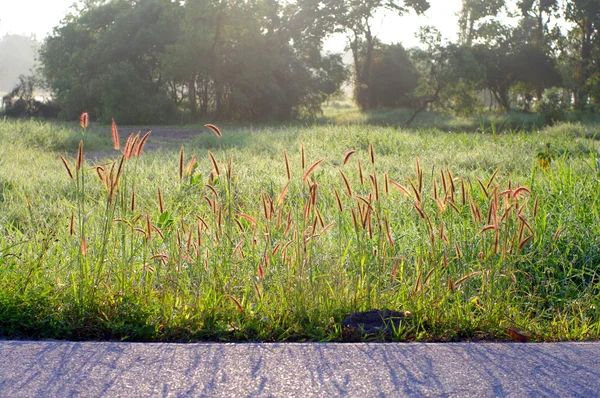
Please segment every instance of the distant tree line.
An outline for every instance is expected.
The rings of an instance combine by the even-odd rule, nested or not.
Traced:
[[[85,109],[94,118],[109,120],[113,117],[123,123],[151,123],[171,121],[183,113],[191,120],[208,117],[212,119],[281,120],[319,112],[325,99],[339,91],[348,79],[352,78],[356,103],[364,110],[381,107],[412,107],[416,113],[435,108],[461,115],[468,115],[485,108],[543,112],[550,120],[558,119],[568,108],[594,112],[600,107],[600,0],[464,0],[459,17],[460,36],[457,42],[445,42],[435,28],[423,27],[419,33],[422,47],[408,50],[397,44],[382,44],[374,33],[375,15],[384,10],[402,15],[412,12],[423,14],[431,7],[426,0],[86,0],[47,37],[40,50],[41,74],[63,118],[74,119]],[[347,51],[352,55],[352,68],[345,67],[339,54],[322,54],[324,38],[335,32],[347,35]]]
[[[557,0],[524,0],[516,1],[494,0],[485,1],[473,0],[464,0],[460,16],[460,38],[458,43],[443,44],[435,29],[425,27],[421,31],[422,42],[426,44],[425,50],[417,51],[415,55],[423,67],[421,91],[441,107],[453,108],[457,112],[470,113],[477,104],[474,96],[483,89],[489,92],[492,102],[506,112],[516,107],[528,113],[535,102],[539,111],[556,112],[571,106],[580,111],[598,111],[600,104],[600,0],[573,0],[561,2]],[[517,20],[516,26],[507,25],[502,17],[512,12]]]
[[[167,0],[116,0],[112,1],[86,1],[79,12],[68,17],[45,42],[40,53],[43,73],[65,118],[74,118],[84,109],[94,117],[106,119],[113,117],[123,123],[169,122],[178,109],[186,109],[194,119],[210,115],[214,119],[287,119],[318,111],[325,98],[339,90],[348,74],[340,55],[321,55],[321,45],[325,32],[315,28],[311,15],[299,9],[297,4],[270,0],[247,1],[241,0],[189,0],[184,2]]]

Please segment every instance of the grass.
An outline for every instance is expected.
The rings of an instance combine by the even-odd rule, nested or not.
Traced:
[[[536,113],[525,113],[514,111],[507,114],[500,114],[496,112],[483,111],[471,117],[456,117],[440,111],[428,111],[420,114],[411,125],[411,129],[429,129],[433,128],[444,131],[461,132],[508,132],[518,130],[526,130],[539,129],[544,127],[543,117]],[[365,112],[361,112],[351,100],[346,99],[332,101],[328,106],[324,107],[324,113],[315,122],[342,125],[365,124],[398,127],[403,126],[409,120],[413,113],[411,109],[376,109]],[[571,112],[566,115],[566,122],[593,126],[600,123],[600,118],[595,114],[591,114]]]
[[[220,138],[207,131],[181,149],[167,147],[127,158],[112,149],[110,127],[89,128],[84,137],[73,124],[13,121],[0,121],[0,270],[0,335],[13,338],[116,339],[144,341],[305,341],[341,341],[340,320],[350,312],[381,307],[412,312],[395,335],[395,340],[450,341],[469,339],[510,339],[510,328],[525,330],[537,341],[596,339],[600,336],[600,287],[597,273],[600,262],[600,157],[597,124],[568,123],[537,130],[456,132],[418,127],[409,131],[354,121],[346,125],[226,126]],[[65,157],[72,179],[58,156]],[[75,156],[83,137],[83,155]]]

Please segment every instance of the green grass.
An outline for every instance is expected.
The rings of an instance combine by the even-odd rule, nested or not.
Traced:
[[[536,113],[525,113],[513,111],[507,114],[500,114],[495,112],[483,111],[471,117],[456,117],[440,111],[428,111],[419,114],[410,127],[417,130],[433,128],[448,132],[506,132],[522,130],[530,130],[542,128],[544,124],[543,117]],[[329,124],[346,125],[365,124],[398,127],[404,126],[413,114],[413,110],[407,109],[376,109],[365,112],[361,112],[355,104],[349,99],[333,100],[329,105],[325,106],[323,115],[317,118],[316,122]],[[566,122],[587,125],[596,125],[600,123],[600,117],[596,114],[591,114],[571,112],[566,115]]]
[[[528,330],[536,341],[595,339],[600,337],[600,287],[597,272],[600,265],[600,144],[597,138],[598,124],[569,123],[541,129],[454,133],[438,129],[417,128],[409,131],[355,120],[346,125],[226,126],[222,139],[206,133],[185,146],[183,179],[180,175],[180,148],[165,147],[125,160],[116,186],[120,154],[111,149],[110,128],[91,128],[84,137],[75,125],[0,120],[0,303],[0,335],[8,337],[158,341],[216,340],[221,341],[341,341],[340,320],[349,312],[384,307],[413,313],[395,335],[395,340],[450,341],[469,339],[508,339],[507,328]],[[84,161],[77,170],[74,153],[83,137]],[[96,166],[104,166],[108,189],[98,177]],[[305,180],[301,177],[319,159],[325,159]],[[68,159],[72,180],[58,157],[61,153]],[[283,150],[289,158],[290,181],[287,176]],[[338,169],[344,173],[351,188],[351,197]],[[391,180],[407,188],[408,196],[399,191]],[[358,151],[343,165],[348,150]],[[215,155],[220,176],[208,155]],[[301,145],[305,151],[305,164],[302,168]],[[547,169],[539,159],[551,159]]]

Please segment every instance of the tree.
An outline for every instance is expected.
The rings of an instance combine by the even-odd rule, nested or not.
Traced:
[[[320,63],[321,67],[315,71],[317,80],[316,84],[322,94],[327,98],[333,95],[339,94],[344,84],[346,84],[350,76],[349,72],[343,61],[341,54],[328,54],[322,58]]]
[[[327,94],[337,91],[344,80],[343,67],[340,56],[321,57],[319,40],[306,40],[297,48],[291,44],[302,42],[299,32],[309,30],[304,24],[315,24],[307,19],[299,19],[294,7],[285,7],[275,1],[265,1],[240,7],[231,17],[231,27],[228,31],[228,38],[223,45],[222,52],[224,59],[222,74],[226,87],[225,108],[232,117],[267,119],[288,119],[307,112],[313,114],[318,111]]]
[[[582,110],[591,98],[595,96],[595,100],[599,101],[597,86],[594,84],[597,80],[597,74],[600,73],[600,62],[597,60],[600,55],[600,2],[597,0],[572,0],[567,3],[565,11],[565,19],[576,26],[569,33],[570,43],[579,57],[574,74],[575,86],[575,107]],[[592,94],[595,90],[596,94]]]
[[[476,60],[485,70],[485,87],[506,112],[512,108],[510,95],[513,90],[518,90],[522,97],[523,109],[528,111],[533,98],[533,93],[537,93],[538,100],[542,99],[543,89],[561,84],[561,78],[556,68],[556,63],[552,56],[551,44],[557,36],[555,31],[550,32],[549,23],[552,13],[557,10],[556,2],[547,0],[523,0],[517,2],[522,15],[519,25],[514,28],[495,17],[505,8],[504,1],[483,2],[471,0],[464,0],[461,21],[461,36],[463,45],[473,48],[473,54]]]
[[[70,14],[45,42],[40,53],[43,73],[61,110],[61,117],[73,119],[86,109],[92,117],[108,120],[118,111],[121,123],[166,122],[170,115],[168,106],[160,112],[156,112],[156,104],[166,104],[165,81],[162,76],[159,66],[160,55],[168,44],[173,43],[177,36],[177,25],[172,18],[171,8],[177,6],[169,0],[149,0],[141,2],[131,0],[109,1],[88,1],[78,14]],[[131,96],[132,82],[136,82],[135,88],[136,96]]]
[[[368,109],[372,106],[370,102],[371,96],[369,92],[372,81],[373,71],[374,52],[377,39],[373,32],[374,16],[378,11],[387,10],[402,16],[411,10],[421,14],[429,8],[429,2],[425,0],[404,0],[400,1],[388,0],[298,0],[301,10],[313,9],[316,22],[324,32],[331,31],[343,32],[347,34],[348,46],[353,56],[355,87],[355,98],[359,106],[363,109]]]
[[[556,68],[555,62],[552,58],[537,47],[530,45],[518,46],[516,41],[509,40],[497,46],[491,47],[481,45],[474,48],[474,55],[478,63],[485,67],[485,85],[492,93],[502,108],[506,111],[511,110],[510,91],[517,83],[525,88],[525,97],[529,90],[543,91],[543,89],[562,85],[562,79]],[[523,106],[528,110],[528,103]]]
[[[484,70],[477,62],[471,49],[466,46],[459,46],[455,44],[443,44],[439,30],[432,27],[422,27],[419,33],[420,40],[427,48],[423,50],[419,49],[415,50],[412,55],[418,70],[421,72],[417,93],[422,99],[421,105],[417,108],[411,118],[405,123],[404,127],[408,127],[420,113],[426,110],[429,105],[436,104],[442,108],[446,108],[458,114],[468,114],[473,112],[477,102],[475,95],[476,89],[480,87],[484,77]]]
[[[325,97],[337,91],[348,77],[339,55],[321,56],[321,44],[324,32],[315,28],[311,13],[300,9],[297,4],[266,0],[250,2],[242,1],[196,0],[186,2],[180,13],[182,21],[180,40],[168,47],[162,61],[171,96],[175,98],[185,94],[186,103],[195,119],[199,107],[199,116],[211,114],[213,119],[224,117],[238,119],[242,118],[287,119],[305,112],[318,112]]]
[[[178,102],[177,93],[177,87],[181,85],[181,95],[187,97],[187,104],[193,119],[197,118],[199,112],[200,116],[206,116],[209,109],[210,91],[214,84],[214,71],[219,65],[217,49],[221,42],[220,33],[224,18],[224,7],[228,3],[219,1],[197,0],[188,2],[177,10],[177,14],[180,21],[180,35],[178,40],[167,48],[162,58],[162,67],[166,78],[170,80],[169,89],[175,102]],[[200,100],[200,107],[198,110],[198,100]]]
[[[558,0],[521,0],[517,2],[517,4],[524,18],[523,22],[533,21],[533,30],[534,33],[530,43],[545,51],[549,51],[551,42],[549,24],[553,14],[558,11]]]
[[[371,84],[369,92],[370,97],[368,102],[375,107],[397,107],[410,105],[412,92],[416,89],[419,75],[409,58],[408,53],[401,44],[395,44],[391,45],[380,45],[376,47],[374,56],[373,67],[373,75],[371,79]]]
[[[544,54],[550,55],[552,52],[552,44],[560,34],[558,27],[551,31],[550,26],[550,22],[553,16],[558,10],[558,0],[522,0],[517,3],[523,17],[514,33],[515,39],[519,42],[533,47]],[[534,84],[532,88],[536,92],[538,101],[543,100],[543,93],[544,85],[540,84]],[[525,97],[531,97],[528,92]],[[524,102],[527,108],[528,102]]]
[[[505,7],[505,0],[491,0],[487,1],[473,0],[463,0],[462,4],[462,8],[459,14],[459,42],[467,47],[471,47],[475,39],[481,35],[481,24],[478,24],[479,21],[491,16],[496,17]]]
[[[52,118],[57,116],[59,109],[54,103],[47,101],[42,102],[37,99],[35,95],[35,90],[43,87],[43,83],[38,75],[32,74],[27,76],[23,75],[19,76],[18,82],[15,86],[9,93],[2,97],[2,104],[4,109],[2,114],[11,117],[43,117]]]

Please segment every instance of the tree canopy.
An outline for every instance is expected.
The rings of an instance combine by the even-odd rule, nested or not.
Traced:
[[[327,95],[338,90],[346,78],[340,57],[321,55],[321,39],[301,40],[302,35],[310,29],[311,21],[297,13],[294,6],[271,0],[244,1],[208,0],[191,0],[184,3],[167,0],[115,0],[90,2],[76,15],[70,15],[45,43],[41,52],[43,71],[66,118],[72,118],[85,109],[93,116],[107,120],[114,116],[124,123],[164,122],[174,117],[177,106],[188,110],[193,118],[210,114],[215,118],[274,119],[288,119],[306,112],[316,112]]]
[[[427,0],[82,0],[44,42],[39,55],[41,71],[63,118],[74,119],[81,111],[88,111],[91,117],[108,120],[113,117],[124,123],[150,123],[201,119],[284,120],[319,112],[325,99],[337,92],[351,79],[356,103],[364,110],[379,107],[411,106],[418,111],[432,107],[459,114],[470,114],[485,106],[480,99],[484,94],[491,98],[490,104],[505,110],[520,109],[527,112],[544,101],[546,90],[558,86],[565,101],[573,98],[575,109],[596,110],[600,102],[600,5],[597,0],[575,0],[563,3],[555,0],[464,0],[459,15],[459,39],[453,43],[444,41],[434,29],[423,29],[421,48],[407,50],[402,45],[382,43],[374,32],[378,14],[383,11],[400,15],[426,13],[430,6]],[[344,65],[342,54],[324,54],[323,41],[333,33],[345,34],[352,69]],[[403,39],[400,28],[397,43]],[[8,45],[5,37],[0,46]]]

